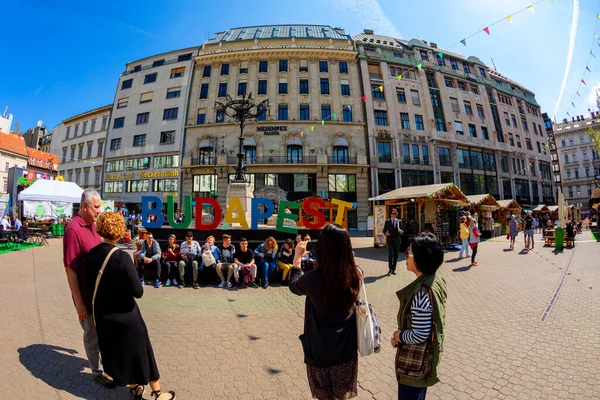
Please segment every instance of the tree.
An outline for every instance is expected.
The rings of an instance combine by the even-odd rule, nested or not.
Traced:
[[[600,154],[600,131],[596,130],[590,126],[587,130],[586,132],[589,137],[592,138],[592,142],[593,146],[594,149],[597,154]]]

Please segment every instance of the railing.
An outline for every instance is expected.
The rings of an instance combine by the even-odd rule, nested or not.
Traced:
[[[369,73],[369,75],[370,79],[375,80],[383,80],[382,74]]]
[[[357,157],[353,157],[335,156],[329,156],[328,159],[328,164],[357,164]],[[390,161],[388,162],[391,162],[391,158]]]
[[[195,157],[191,157],[191,165],[214,165],[214,160],[207,159],[205,158]]]
[[[250,159],[244,164],[316,164],[317,160],[317,156],[277,156],[273,156],[266,154],[261,157],[256,158],[251,160]],[[229,156],[227,161],[228,165],[237,165],[238,159]]]
[[[392,161],[392,156],[390,155],[386,155],[388,156],[378,156],[378,161],[380,162],[387,163],[391,163]]]

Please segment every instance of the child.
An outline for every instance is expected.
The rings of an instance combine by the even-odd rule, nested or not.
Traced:
[[[459,229],[459,236],[461,240],[461,249],[458,258],[462,258],[463,251],[467,252],[466,253],[466,257],[469,257],[469,229],[466,223],[468,219],[463,215],[459,220],[460,224]]]
[[[472,218],[471,223],[469,227],[469,245],[472,250],[471,263],[471,267],[479,265],[475,260],[481,235],[478,229],[478,224],[476,219]]]

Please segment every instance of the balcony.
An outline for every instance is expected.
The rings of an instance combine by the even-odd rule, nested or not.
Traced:
[[[250,164],[317,164],[317,156],[303,156],[299,157],[297,156],[293,157],[283,156],[273,156],[267,154],[244,163],[247,165]],[[238,161],[237,157],[227,157],[227,165],[237,165]]]
[[[215,164],[214,160],[209,159],[205,158],[195,157],[191,157],[191,165],[213,165]]]
[[[357,164],[357,157],[352,157],[328,156],[327,160],[328,164],[350,164],[354,165]],[[390,156],[390,161],[388,162],[391,162],[391,158]]]
[[[369,72],[369,76],[371,80],[374,80],[383,81],[383,79],[382,74],[370,73]]]
[[[381,155],[379,156],[378,157],[378,161],[382,163],[392,163],[392,156],[390,155]]]

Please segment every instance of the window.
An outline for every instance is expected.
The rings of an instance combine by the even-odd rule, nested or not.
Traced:
[[[347,62],[345,61],[340,61],[339,64],[339,70],[340,74],[348,74],[348,69]]]
[[[103,148],[104,142],[103,140],[99,140],[98,143],[98,148],[97,157],[102,157],[103,155]]]
[[[257,159],[256,150],[256,146],[244,146],[243,148],[243,152],[245,156],[244,162],[247,163],[255,163]]]
[[[482,126],[481,128],[481,132],[483,139],[488,140],[489,140],[489,135],[487,127]]]
[[[422,105],[420,103],[419,92],[415,90],[411,90],[411,97],[413,105],[418,106]]]
[[[533,150],[532,144],[530,139],[528,138],[526,138],[526,148],[529,150]]]
[[[205,112],[200,112],[200,109],[199,112],[197,116],[197,124],[205,124],[206,120],[206,116]]]
[[[227,63],[223,63],[221,66],[221,70],[220,74],[221,76],[228,75],[229,75],[229,64]]]
[[[582,136],[580,136],[579,140],[580,138],[580,144],[584,144],[584,137]]]
[[[463,68],[465,73],[469,74],[471,73],[470,66],[467,64],[463,62]]]
[[[129,180],[125,181],[126,191],[127,192],[131,193],[142,192],[147,192],[149,188],[149,180],[145,179],[147,180]]]
[[[207,99],[208,97],[209,84],[202,84],[201,87],[199,99]]]
[[[104,188],[104,192],[107,193],[122,193],[123,191],[123,182],[121,181],[117,181],[111,182],[113,181],[109,182],[105,182]]]
[[[306,79],[300,79],[299,93],[302,94],[309,94],[309,81]]]
[[[513,127],[517,127],[517,124],[515,115],[511,114],[511,119]]]
[[[439,147],[439,156],[440,166],[451,166],[450,149],[445,147]]]
[[[329,79],[327,78],[321,78],[320,81],[320,86],[321,94],[324,95],[328,95],[330,94],[329,87]]]
[[[473,115],[472,107],[471,106],[470,102],[465,101],[464,104],[465,109],[465,113],[468,115]]]
[[[152,67],[157,67],[161,66],[165,64],[165,59],[161,59],[161,60],[154,61],[152,65]]]
[[[347,105],[343,107],[343,121],[346,122],[351,122],[353,121],[352,110],[350,105]]]
[[[171,178],[169,179],[154,179],[153,182],[153,188],[155,192],[177,192],[178,190],[178,179],[176,178]]]
[[[393,53],[393,57],[398,58],[404,58],[404,55],[402,53],[394,52]]]
[[[418,165],[420,165],[419,146],[420,145],[415,144],[412,144],[412,150],[413,164]]]
[[[248,72],[248,62],[246,61],[242,61],[240,64],[240,74],[247,74]]]
[[[510,122],[508,113],[506,112],[504,112],[505,125],[510,126]]]
[[[423,165],[428,166],[429,164],[429,151],[428,146],[424,145],[421,146],[422,152]]]
[[[460,113],[459,105],[458,102],[457,98],[452,98],[451,96],[450,100],[451,104],[451,108],[454,113]]]
[[[185,67],[180,67],[178,68],[172,68],[171,70],[170,79],[182,77],[184,76]]]
[[[459,90],[464,91],[466,91],[466,84],[464,82],[460,81],[458,81],[458,86]]]
[[[376,110],[374,111],[375,117],[375,124],[378,126],[388,126],[387,111]]]
[[[577,155],[576,153],[572,153],[572,162],[577,162]]]
[[[405,143],[402,146],[403,152],[402,150],[403,159],[403,163],[405,164],[409,164],[411,163],[410,154],[410,148],[409,144]]]
[[[151,74],[147,74],[144,79],[144,84],[152,83],[156,81],[157,77],[157,73],[153,73]]]
[[[444,58],[438,54],[436,54],[436,56],[437,62],[439,66],[444,66],[446,65],[445,62]]]
[[[160,144],[171,144],[175,142],[175,131],[164,131],[166,132],[161,132],[160,137]]]
[[[287,78],[279,78],[279,82],[278,91],[279,94],[288,94],[288,87]]]
[[[333,149],[333,162],[336,164],[348,164],[349,162],[349,150],[347,146],[334,146]]]
[[[238,84],[238,96],[244,96],[246,95],[247,87],[247,82],[245,81],[239,81]]]
[[[508,173],[509,171],[508,162],[508,158],[505,156],[500,156],[501,171],[504,173]]]
[[[63,150],[62,156],[62,160],[61,162],[63,163],[67,162],[67,151],[68,151],[67,147],[64,147]],[[8,172],[9,167],[9,163],[7,161],[6,165],[6,169],[5,172]]]
[[[171,155],[167,156],[158,156],[154,157],[153,164],[153,165],[155,169],[167,168],[178,168],[179,166],[179,155]]]
[[[218,109],[216,112],[216,123],[223,123],[225,119],[225,113],[223,109]]]
[[[108,118],[107,117],[103,117],[102,120],[101,130],[105,130],[107,125]],[[68,134],[67,137],[68,139]]]
[[[471,124],[468,125],[469,129],[470,137],[477,138],[476,126]]]
[[[145,92],[147,93],[142,93],[140,96],[140,100],[139,102],[140,104],[147,103],[152,101],[153,93],[154,92]]]
[[[280,104],[278,107],[278,120],[288,120],[288,106],[286,105]]]
[[[178,115],[178,108],[168,108],[170,109],[165,109],[163,112],[163,120],[166,120],[177,119]]]
[[[328,62],[326,61],[320,60],[319,63],[319,72],[322,73],[327,73],[328,71]]]
[[[147,113],[141,113],[137,114],[136,123],[136,125],[144,124],[148,123],[149,119],[149,112],[145,112]]]
[[[133,79],[130,79],[123,81],[121,86],[121,90],[128,89],[132,87],[132,85]]]
[[[106,172],[124,171],[124,160],[118,160],[116,161],[108,161],[106,164]]]
[[[304,104],[300,105],[300,120],[302,120],[306,121],[310,120],[310,109],[308,104]]]
[[[331,112],[331,106],[329,105],[323,105],[321,106],[322,116],[322,120],[324,121],[331,120],[332,117]]]
[[[402,129],[410,129],[410,124],[409,115],[406,113],[400,113],[400,118]]]
[[[574,145],[574,140],[571,136],[569,139],[569,145],[572,146]]]
[[[84,170],[84,180],[83,184],[87,186],[88,184],[89,186],[89,171],[90,173],[89,169],[85,169],[87,170]]]
[[[77,137],[79,128],[79,124],[76,124],[75,126],[74,133],[74,137]]]
[[[392,162],[391,149],[391,143],[388,141],[377,141],[377,149],[379,162]]]
[[[485,118],[483,107],[483,106],[478,104],[477,106],[478,116],[483,119]]]
[[[590,169],[591,168],[587,167],[585,169],[585,175],[586,177],[590,177]]]
[[[203,73],[202,77],[204,78],[206,77],[210,77],[211,71],[211,66],[209,65],[205,65],[203,69]]]
[[[537,150],[539,154],[540,153],[542,152],[540,142],[536,142],[537,146]]]
[[[459,68],[458,64],[456,59],[452,59],[452,57],[450,60],[451,66],[453,70],[458,70]]]
[[[462,127],[462,122],[455,121],[455,130],[457,135],[464,135],[463,126]]]
[[[529,131],[527,123],[525,118],[521,118],[522,126],[523,130],[528,132]]]
[[[287,162],[290,163],[302,163],[303,154],[301,145],[288,145],[287,148]]]
[[[133,139],[133,147],[140,147],[145,145],[146,141],[146,134],[142,134],[138,135],[135,135]]]
[[[267,93],[267,80],[259,80],[258,83],[258,95],[266,95]]]
[[[259,73],[267,73],[268,71],[268,61],[264,60],[263,60],[259,62]]]
[[[427,51],[423,50],[420,50],[420,55],[422,60],[426,61],[429,60],[429,59]]]
[[[286,60],[279,60],[279,72],[287,72],[288,70],[288,61]]]
[[[261,106],[258,111],[259,111],[257,118],[256,116],[256,121],[265,121],[266,119],[267,114],[267,110],[265,106]]]
[[[570,163],[569,162],[569,156],[568,154],[564,154],[565,165],[566,164]]]
[[[129,97],[123,97],[125,98],[120,98],[117,103],[117,109],[124,108],[128,106]]]
[[[111,144],[110,148],[111,150],[115,150],[120,149],[121,145],[121,138],[111,139]],[[72,150],[74,149],[73,147]],[[72,152],[73,154],[73,151]]]
[[[471,93],[477,95],[479,95],[479,91],[477,87],[473,84],[470,85],[471,91]]]
[[[219,84],[218,97],[226,97],[227,93],[227,83],[223,82]]]
[[[144,170],[149,168],[150,166],[150,158],[148,157],[143,157],[139,158],[127,159],[127,170]]]
[[[383,194],[392,190],[396,189],[395,180],[395,173],[393,169],[377,169],[378,193]]]
[[[486,73],[485,68],[481,67],[479,67],[480,75],[482,78],[486,78]]]
[[[93,142],[89,142],[88,144],[87,142],[87,153],[86,158],[88,159],[92,157],[92,152]]]
[[[308,72],[308,60],[299,60],[299,72],[304,73]]]
[[[329,192],[356,192],[356,176],[348,174],[328,174],[328,186]]]
[[[417,130],[424,130],[423,116],[421,115],[415,115],[415,125]]]
[[[66,139],[69,139],[70,133],[70,131],[71,127],[67,127],[66,134]]]
[[[433,74],[432,73],[428,73],[427,72],[426,77],[428,83],[428,87],[437,89],[438,88],[437,83]]]
[[[588,155],[587,151],[583,151],[583,161],[588,161]]]
[[[347,80],[342,80],[341,83],[341,92],[342,96],[350,96],[350,88],[349,81]]]
[[[82,135],[85,135],[86,134],[87,126],[87,122],[88,121],[82,123]]]
[[[372,90],[371,90],[373,98],[376,99],[385,99],[385,97],[384,93],[381,89],[380,86],[372,86]]]
[[[574,171],[575,175],[575,178],[578,179],[579,177],[579,170],[577,167]]]
[[[395,92],[397,93],[397,98],[398,102],[402,103],[406,103],[406,97],[404,89],[399,89]]]
[[[113,125],[113,129],[122,128],[124,125],[125,117],[115,118]]]
[[[193,192],[209,192],[217,187],[217,176],[210,174],[210,175],[206,174],[202,175],[194,175],[193,180]]]
[[[188,54],[179,55],[178,58],[177,62],[179,62],[188,61],[192,59],[192,53],[188,53]]]

